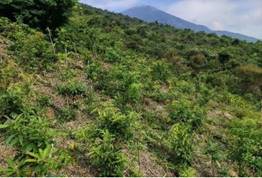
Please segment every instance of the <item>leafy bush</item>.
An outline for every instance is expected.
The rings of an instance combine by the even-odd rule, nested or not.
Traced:
[[[22,113],[23,105],[23,101],[21,95],[18,94],[14,92],[5,92],[2,94],[0,94],[0,119],[2,119],[4,117],[9,117],[13,114],[11,113],[18,114]]]
[[[168,139],[168,143],[171,155],[172,156],[174,156],[175,157],[171,159],[174,160],[176,161],[174,162],[185,164],[190,164],[192,160],[192,153],[193,149],[192,136],[190,133],[190,127],[187,126],[183,124],[178,123],[174,125],[173,125],[169,132]]]
[[[143,93],[142,86],[143,88],[142,84],[138,83],[133,83],[128,87],[127,94],[127,100],[132,102],[136,103],[140,101],[141,101],[142,95],[143,94],[142,91]]]
[[[96,139],[92,146],[91,147],[89,155],[91,163],[95,168],[99,170],[100,176],[123,176],[125,167],[125,160],[124,156],[119,149],[118,150],[114,144],[114,138],[110,133],[110,132],[106,130],[102,135],[101,139]]]
[[[29,1],[25,0],[2,0],[0,3],[0,16],[4,16],[9,18],[14,21],[14,20],[18,20],[30,25],[30,26],[39,28],[43,30],[44,30],[48,27],[53,30],[65,23],[72,7],[74,6],[75,0],[53,0],[43,1],[33,0]]]
[[[152,75],[154,80],[159,80],[165,82],[166,82],[170,74],[169,71],[169,66],[165,63],[161,61],[158,61],[154,63],[152,69]]]
[[[0,128],[4,129],[7,140],[6,138],[7,143],[15,147],[19,148],[22,152],[22,153],[29,152],[37,152],[39,148],[45,149],[47,145],[51,144],[52,142],[51,138],[53,137],[51,130],[50,131],[48,121],[38,116],[33,113],[22,113],[14,118],[13,120],[9,120],[5,123],[2,125],[0,125]]]
[[[12,33],[14,39],[14,43],[12,44],[10,48],[15,52],[17,58],[17,62],[25,68],[29,70],[34,70],[32,71],[39,70],[37,71],[49,70],[54,62],[58,59],[57,58],[55,54],[51,43],[46,40],[44,34],[40,32],[36,32],[32,31],[31,34],[26,34],[26,30],[21,30],[21,32],[19,33]]]
[[[245,171],[247,166],[253,170],[257,173],[257,176],[261,176],[261,171],[262,167],[261,160],[262,162],[261,149],[262,145],[261,138],[262,134],[260,126],[260,122],[258,118],[258,121],[247,118],[245,118],[240,121],[239,120],[235,120],[231,122],[231,128],[230,132],[232,133],[234,137],[231,148],[231,153],[232,159],[236,161],[238,165],[239,171],[239,175],[242,176],[248,176],[249,174]]]
[[[57,112],[57,116],[60,121],[68,121],[73,120],[76,116],[76,110],[75,112],[74,108],[70,107],[66,107],[61,109]]]
[[[198,106],[193,104],[188,101],[183,99],[183,100],[173,102],[170,107],[170,117],[176,122],[182,122],[191,124],[192,128],[195,129],[201,126],[202,122],[205,117],[205,113],[203,109]]]
[[[131,112],[126,115],[122,114],[117,108],[111,106],[107,106],[101,110],[98,110],[98,114],[97,127],[98,128],[102,130],[107,130],[114,136],[118,139],[121,140],[127,140],[132,137],[133,134],[132,131],[134,124],[136,118],[137,120],[138,115],[136,113],[132,112]]]
[[[7,164],[8,164],[7,168],[2,170],[1,171],[1,167],[0,170],[1,175],[10,176],[49,176],[53,175],[55,171],[58,171],[61,167],[66,165],[70,159],[70,156],[64,152],[59,151],[54,148],[53,146],[49,145],[47,145],[47,147],[43,149],[40,149],[36,152],[27,152],[24,154],[22,159],[16,159],[8,160]]]
[[[237,74],[240,78],[240,84],[242,91],[248,91],[253,93],[257,96],[262,96],[262,68],[255,65],[250,64],[248,65],[244,65],[239,67],[237,71]]]
[[[197,172],[194,168],[187,166],[180,166],[179,171],[179,176],[182,177],[196,177],[197,176]]]
[[[66,83],[62,84],[57,87],[58,93],[62,95],[71,96],[84,95],[87,90],[86,86],[84,84],[74,80],[73,80],[71,81],[70,81]]]
[[[52,105],[52,101],[50,97],[45,95],[41,96],[40,95],[38,99],[37,97],[37,101],[39,105],[39,106],[43,107],[47,107]]]
[[[121,56],[119,55],[117,51],[111,48],[107,49],[105,56],[106,59],[104,59],[108,62],[119,62],[121,60]]]

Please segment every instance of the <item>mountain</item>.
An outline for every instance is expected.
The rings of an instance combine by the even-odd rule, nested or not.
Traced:
[[[139,7],[134,7],[127,10],[123,12],[122,13],[131,17],[134,17],[143,20],[147,22],[154,22],[156,21],[163,24],[167,24],[175,27],[179,29],[190,29],[196,32],[198,32],[202,31],[208,33],[214,33],[220,36],[224,35],[227,36],[250,42],[255,42],[258,40],[255,38],[240,34],[226,31],[214,31],[203,25],[195,24],[193,23],[180,18],[167,13],[156,8],[151,6],[137,6]]]

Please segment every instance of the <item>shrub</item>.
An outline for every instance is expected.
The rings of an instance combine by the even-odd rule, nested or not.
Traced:
[[[128,87],[127,94],[127,100],[132,102],[136,103],[140,101],[141,101],[142,95],[143,94],[142,91],[142,84],[138,83],[133,83]]]
[[[182,122],[191,124],[192,128],[195,129],[201,126],[202,122],[205,117],[205,113],[203,109],[193,103],[188,102],[190,101],[185,100],[181,100],[179,101],[175,101],[171,104],[170,109],[170,117],[176,122]]]
[[[104,59],[108,62],[119,62],[121,60],[121,56],[119,55],[117,51],[111,48],[107,49],[105,56],[106,59]]]
[[[4,16],[9,18],[14,21],[15,20],[19,20],[33,27],[36,27],[41,29],[44,30],[48,27],[53,30],[65,23],[69,14],[71,9],[75,3],[75,0],[49,0],[45,1],[33,0],[28,1],[26,0],[2,0],[0,3],[0,16]]]
[[[257,173],[257,176],[261,176],[261,172],[262,166],[261,162],[262,158],[260,153],[261,153],[262,142],[261,141],[261,136],[262,136],[260,120],[257,120],[245,118],[241,120],[233,120],[230,125],[231,127],[230,131],[234,137],[233,137],[231,145],[231,156],[232,160],[236,161],[238,165],[239,171],[239,175],[242,176],[248,176],[249,174],[247,173],[245,168],[248,167]]]
[[[102,137],[101,139],[97,138],[91,147],[89,155],[91,163],[96,169],[98,169],[100,176],[123,176],[124,168],[125,170],[125,161],[124,156],[119,149],[118,150],[114,144],[114,137],[110,134],[111,133],[107,130],[103,132]]]
[[[262,96],[262,68],[255,65],[249,64],[248,65],[244,65],[239,67],[237,71],[237,75],[239,76],[241,83],[241,89],[244,91],[249,91],[253,93],[257,96]]]
[[[47,107],[52,105],[52,101],[50,97],[45,95],[42,95],[44,96],[40,96],[38,99],[37,97],[37,101],[39,105],[39,106],[43,107]]]
[[[70,107],[66,107],[61,109],[57,112],[57,116],[59,120],[64,121],[68,121],[73,120],[76,116],[76,110],[75,112],[74,108]]]
[[[152,68],[152,75],[154,80],[159,80],[163,82],[166,82],[170,74],[169,71],[169,66],[165,63],[160,61],[156,61],[158,62],[155,62]]]
[[[224,65],[231,59],[231,55],[225,50],[221,51],[218,55],[218,59],[220,63]]]
[[[50,145],[47,145],[47,147],[43,149],[40,149],[36,152],[26,152],[23,158],[21,159],[16,159],[8,160],[7,163],[7,168],[5,169],[1,169],[0,167],[0,174],[3,175],[11,177],[9,176],[31,176],[29,177],[36,176],[51,176],[53,172],[59,170],[61,167],[66,165],[70,159],[70,156],[64,152],[60,152]]]
[[[16,59],[18,63],[26,69],[35,71],[36,70],[42,71],[43,70],[49,70],[54,62],[58,59],[57,58],[53,51],[52,44],[47,41],[46,40],[44,34],[40,32],[32,32],[28,34],[24,33],[26,32],[22,30],[18,33],[12,32],[14,33],[10,34],[14,36],[14,42],[10,47],[12,51],[16,54]]]
[[[5,92],[1,94],[0,95],[0,119],[2,119],[4,117],[10,117],[14,112],[14,114],[18,114],[22,113],[23,105],[23,103],[22,96],[17,93],[13,92]]]
[[[59,94],[64,95],[71,96],[84,95],[87,90],[86,86],[84,84],[77,81],[73,80],[58,86],[57,89]]]
[[[121,140],[127,140],[133,136],[132,129],[135,120],[138,116],[136,113],[132,112],[126,115],[122,114],[117,108],[111,106],[107,106],[101,110],[98,111],[98,117],[97,124],[97,128],[104,130],[107,130],[114,136],[118,139]]]
[[[179,171],[179,176],[182,177],[196,177],[197,175],[197,170],[192,167],[186,166],[180,166]]]
[[[178,123],[174,125],[173,125],[169,132],[168,139],[168,143],[171,155],[172,156],[174,156],[175,157],[171,159],[174,160],[176,161],[174,162],[185,164],[190,164],[192,160],[192,155],[193,147],[192,140],[192,136],[190,133],[190,127],[186,125]]]
[[[86,66],[86,70],[87,78],[93,80],[94,83],[97,89],[103,89],[108,87],[104,87],[107,86],[107,81],[109,77],[108,78],[108,73],[104,70],[103,69],[101,65],[100,64],[95,62],[92,62]]]
[[[38,116],[37,116],[33,113],[23,113],[19,115],[18,115],[12,120],[8,120],[5,124],[1,125],[0,124],[0,128],[4,129],[5,132],[4,132],[7,138],[7,143],[20,149],[23,153],[28,152],[36,152],[41,148],[43,149],[52,142],[51,139],[53,136],[51,130],[49,129],[49,125],[46,120]]]

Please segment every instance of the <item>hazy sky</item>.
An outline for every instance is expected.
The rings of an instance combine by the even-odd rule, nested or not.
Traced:
[[[195,23],[205,25],[214,30],[225,30],[233,32],[237,32],[262,39],[262,0],[79,0],[82,2],[99,8],[106,9],[112,11],[120,12],[131,7],[143,5],[150,5],[165,11],[176,16]]]

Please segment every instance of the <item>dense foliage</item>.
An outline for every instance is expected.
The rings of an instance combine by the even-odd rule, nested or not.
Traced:
[[[76,1],[74,0],[28,0],[1,0],[0,5],[0,16],[4,16],[9,18],[14,21],[14,20],[18,20],[29,25],[33,27],[37,27],[45,31],[47,27],[53,30],[65,23],[69,14],[70,14],[72,8]]]
[[[204,33],[194,33],[189,30],[178,30],[172,27],[155,23],[148,24],[138,20],[78,4],[73,10],[68,22],[57,30],[56,38],[51,40],[50,36],[17,22],[12,22],[6,18],[0,18],[0,175],[11,176],[179,176],[262,176],[261,139],[261,98],[262,42],[251,43]],[[15,1],[2,1],[0,8],[6,2],[17,2]],[[44,1],[49,4],[55,1]],[[45,27],[50,24],[44,22]]]

